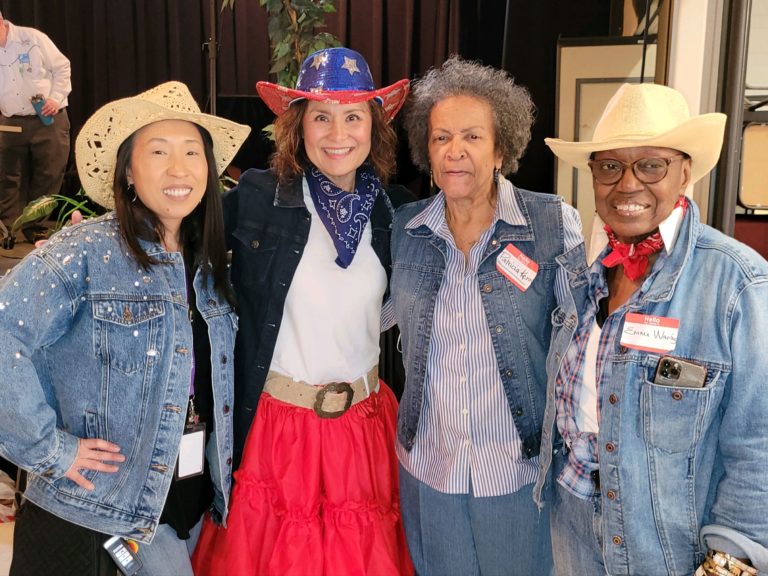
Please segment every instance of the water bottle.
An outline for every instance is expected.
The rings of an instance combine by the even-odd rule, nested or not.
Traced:
[[[45,125],[51,125],[54,121],[53,116],[44,115],[42,112],[42,108],[45,102],[45,98],[40,94],[37,94],[31,98],[31,103],[37,115],[41,121]]]

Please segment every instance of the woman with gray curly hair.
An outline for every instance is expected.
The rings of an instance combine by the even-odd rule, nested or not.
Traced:
[[[556,258],[583,245],[577,212],[556,196],[518,189],[504,176],[515,172],[529,140],[535,109],[527,91],[503,71],[454,57],[416,82],[405,118],[413,160],[430,175],[438,191],[434,197],[400,207],[393,222],[391,302],[401,333],[407,384],[399,408],[397,455],[400,463],[401,507],[411,554],[418,574],[549,574],[552,569],[548,511],[537,511],[530,490],[537,477],[546,384],[545,362],[551,333],[550,316],[568,279],[557,270]]]

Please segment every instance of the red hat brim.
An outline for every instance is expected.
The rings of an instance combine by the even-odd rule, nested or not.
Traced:
[[[289,88],[265,81],[256,82],[256,89],[259,95],[271,110],[278,116],[285,112],[293,102],[304,99],[337,104],[351,104],[376,99],[380,101],[387,115],[392,120],[402,107],[408,95],[410,83],[408,79],[403,79],[389,86],[377,90],[367,91],[322,91],[308,92]]]

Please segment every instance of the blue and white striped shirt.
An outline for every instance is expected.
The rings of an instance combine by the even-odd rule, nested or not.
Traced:
[[[499,372],[478,285],[477,275],[482,256],[499,219],[513,225],[525,225],[526,221],[514,195],[512,183],[502,178],[500,182],[497,205],[493,221],[470,251],[468,260],[456,246],[445,219],[445,202],[441,194],[405,226],[409,230],[425,225],[446,241],[447,259],[444,279],[438,292],[427,363],[424,399],[414,444],[409,452],[397,443],[397,454],[402,465],[414,477],[442,493],[471,494],[480,497],[510,494],[535,481],[538,473],[538,458],[526,459],[523,455],[521,439],[514,424]],[[577,212],[564,203],[563,214],[565,249],[569,250],[582,242],[581,227]],[[557,271],[556,292],[564,295],[567,285],[566,272]],[[542,317],[542,323],[550,319]]]

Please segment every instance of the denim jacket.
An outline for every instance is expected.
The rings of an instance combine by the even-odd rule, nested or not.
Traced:
[[[603,554],[607,571],[613,575],[669,574],[690,576],[702,561],[708,547],[742,556],[747,554],[761,571],[768,570],[768,399],[765,382],[768,371],[768,264],[751,249],[700,223],[698,209],[692,201],[670,255],[662,252],[639,294],[615,313],[631,312],[679,319],[680,325],[675,347],[669,354],[706,367],[706,380],[703,388],[677,388],[653,383],[660,354],[622,347],[619,332],[603,367],[611,373],[608,386],[601,387],[602,408],[598,438],[602,515]],[[590,274],[604,274],[599,261],[588,269],[582,247],[557,259],[570,274],[570,292],[552,315],[552,343],[547,361],[548,387],[540,463],[542,473],[533,494],[542,506],[554,481],[551,471],[552,454],[563,447],[556,423],[554,389],[558,371],[572,340],[589,295]]]
[[[154,535],[173,476],[185,421],[192,369],[192,328],[189,320],[184,265],[181,253],[167,253],[158,244],[142,242],[145,251],[162,262],[144,271],[129,255],[120,239],[116,217],[110,214],[63,230],[12,269],[0,284],[0,454],[30,472],[26,496],[38,505],[68,521],[105,533],[150,543]],[[233,310],[198,273],[193,282],[199,309],[209,328],[214,411],[213,433],[206,449],[215,491],[215,509],[224,516],[231,483],[233,351],[237,321]],[[78,449],[78,438],[102,438],[118,445],[126,459],[115,474],[85,470],[81,473],[96,486],[89,492],[64,476],[74,460]]]
[[[546,320],[556,305],[554,286],[557,267],[556,258],[564,252],[564,237],[561,198],[514,188],[517,202],[525,218],[525,225],[511,225],[499,219],[484,254],[478,272],[478,282],[496,355],[496,361],[514,422],[522,442],[522,452],[528,459],[539,454],[542,421],[545,402],[545,361],[552,327]],[[407,230],[405,225],[434,199],[428,199],[401,207],[396,211],[392,243],[392,299],[401,336],[406,376],[406,383],[398,414],[398,441],[408,451],[413,445],[423,404],[427,359],[437,294],[444,277],[446,243],[425,225]],[[496,268],[496,257],[511,242],[540,267],[535,282],[524,293],[514,287]]]
[[[278,186],[276,176],[270,171],[251,169],[242,175],[237,186],[223,197],[228,246],[232,251],[232,280],[236,290],[241,329],[237,336],[235,360],[235,462],[239,464],[245,442],[264,384],[274,352],[286,297],[308,239],[311,217],[304,204],[301,177],[288,187]],[[391,269],[389,248],[393,208],[389,196],[398,204],[410,194],[402,187],[394,186],[376,199],[370,219],[372,230],[372,245],[389,278]]]

